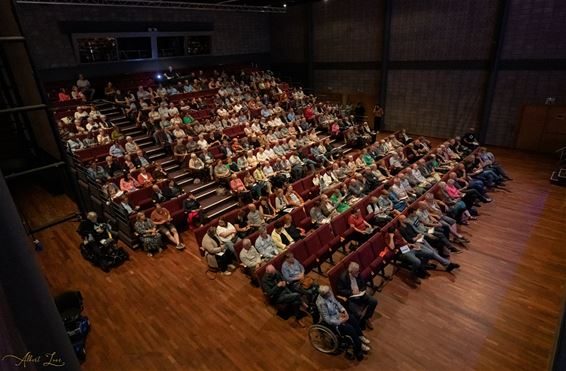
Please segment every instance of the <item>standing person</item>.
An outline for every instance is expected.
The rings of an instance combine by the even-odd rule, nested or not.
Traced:
[[[382,122],[384,114],[384,111],[382,107],[378,105],[375,105],[373,109],[374,121],[374,128],[373,128],[377,135],[381,129]]]
[[[365,109],[362,104],[362,102],[358,102],[354,110],[355,117],[355,121],[356,123],[360,123],[364,120],[365,114]]]

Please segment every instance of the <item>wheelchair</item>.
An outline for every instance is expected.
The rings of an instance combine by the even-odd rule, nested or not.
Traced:
[[[349,336],[341,335],[337,329],[323,322],[319,322],[309,327],[308,332],[309,341],[312,347],[318,351],[327,354],[339,354],[344,352],[347,358],[351,360],[355,358],[353,347],[353,339]]]

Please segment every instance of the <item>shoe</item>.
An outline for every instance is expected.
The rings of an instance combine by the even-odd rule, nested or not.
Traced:
[[[484,201],[482,202],[486,203],[489,203],[493,201],[491,198],[486,197]]]
[[[161,248],[160,248],[158,249],[158,253],[160,253],[164,250]]]
[[[368,339],[364,336],[360,336],[359,338],[362,343],[367,345],[370,344],[370,340]]]
[[[364,352],[360,353],[355,356],[356,358],[356,360],[361,361],[365,358],[364,357],[363,353]]]
[[[374,328],[372,324],[369,320],[370,319],[366,320],[365,327],[370,330],[373,330]]]
[[[236,268],[236,266],[232,264],[229,264],[227,265],[228,269],[233,270],[237,269]]]
[[[150,252],[148,252],[147,255],[149,257],[153,257],[153,254]]]
[[[228,271],[224,271],[220,273],[222,274],[220,275],[228,276],[232,274],[232,272]]]
[[[473,220],[477,220],[478,219],[477,216],[469,216],[469,218],[467,219]]]
[[[446,265],[446,270],[447,272],[451,272],[455,269],[460,267],[460,265],[455,263],[449,263],[447,267]]]
[[[411,278],[413,279],[413,281],[416,285],[420,285],[421,283],[421,279],[419,277],[415,276]]]
[[[437,267],[437,265],[433,263],[429,263],[424,265],[424,269],[429,270],[435,270]]]
[[[178,250],[182,250],[185,248],[180,244],[176,246],[176,249]]]
[[[364,344],[361,345],[361,349],[364,353],[368,353],[371,349],[370,347]]]

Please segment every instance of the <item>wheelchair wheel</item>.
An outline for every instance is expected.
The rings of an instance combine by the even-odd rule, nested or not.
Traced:
[[[317,350],[323,353],[327,354],[336,352],[339,346],[339,341],[337,336],[330,329],[326,327],[321,325],[315,324],[309,328],[308,332],[309,340],[312,346]]]

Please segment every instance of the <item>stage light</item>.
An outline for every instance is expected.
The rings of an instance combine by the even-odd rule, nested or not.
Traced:
[[[160,80],[164,77],[160,74],[157,74],[156,77],[156,79]]]
[[[287,6],[287,4],[285,3],[283,3],[283,7],[286,8]]]

